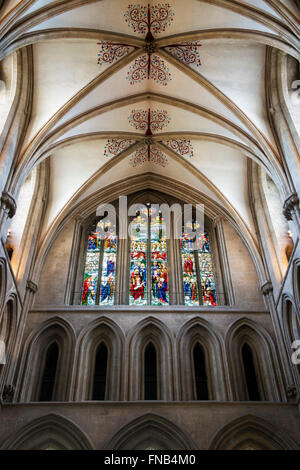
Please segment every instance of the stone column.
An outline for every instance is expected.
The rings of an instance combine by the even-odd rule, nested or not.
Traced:
[[[17,206],[14,197],[8,192],[3,191],[1,196],[0,203],[0,232],[6,241],[6,234],[8,222],[8,219],[12,219],[15,215]]]
[[[20,359],[20,355],[22,350],[24,333],[26,327],[27,321],[28,313],[33,303],[34,297],[38,289],[37,284],[31,280],[27,280],[25,296],[22,310],[16,334],[16,340],[13,355],[15,359],[11,364],[8,380],[9,378],[11,383],[15,378],[16,382],[16,393],[13,399],[13,403],[17,401],[17,395],[19,394],[18,385],[21,377],[15,377],[16,369]]]
[[[261,291],[265,299],[268,309],[270,313],[274,331],[276,340],[279,363],[281,370],[281,375],[283,379],[284,383],[284,390],[281,390],[283,395],[283,399],[287,400],[288,391],[294,387],[296,380],[295,375],[291,367],[291,364],[289,356],[289,351],[287,351],[281,324],[278,315],[273,294],[273,287],[271,281],[266,281],[261,287]]]

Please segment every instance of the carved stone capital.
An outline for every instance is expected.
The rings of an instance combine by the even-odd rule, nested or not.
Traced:
[[[299,208],[299,198],[297,194],[298,193],[292,193],[285,201],[283,207],[283,213],[285,217],[288,221],[291,221],[293,217],[293,214],[292,216],[293,211]]]
[[[14,386],[12,385],[5,385],[2,394],[2,399],[3,403],[12,403],[15,390]]]
[[[271,282],[272,281],[268,281],[264,283],[261,287],[261,291],[264,296],[266,296],[273,292],[273,286]]]
[[[34,294],[37,292],[38,288],[37,284],[30,280],[27,280],[26,287],[26,288]]]
[[[225,217],[221,215],[217,216],[213,219],[213,226],[215,227],[220,224],[225,220]]]
[[[296,398],[297,394],[296,387],[293,385],[292,385],[287,388],[287,394],[288,398],[293,399],[291,398]]]
[[[7,192],[3,192],[1,196],[1,206],[8,215],[9,218],[13,218],[15,214],[17,206],[16,207],[16,202],[14,198],[11,194]]]

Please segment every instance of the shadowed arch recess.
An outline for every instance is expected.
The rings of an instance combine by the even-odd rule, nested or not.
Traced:
[[[274,425],[263,419],[252,415],[240,416],[238,419],[232,421],[220,429],[215,435],[209,447],[210,450],[294,450],[298,448],[297,444],[291,439],[285,431],[283,432],[275,427]]]
[[[87,436],[71,421],[57,414],[50,414],[37,419],[26,425],[11,435],[0,448],[10,450],[92,450],[93,447]]]
[[[160,416],[153,414],[147,414],[138,418],[121,428],[121,429],[112,439],[107,446],[107,449],[118,450],[184,450],[195,449],[196,447],[192,440],[185,435],[183,431],[178,428],[174,423]]]

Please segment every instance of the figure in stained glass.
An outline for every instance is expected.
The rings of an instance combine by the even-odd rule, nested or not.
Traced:
[[[89,233],[85,265],[85,270],[81,304],[84,305],[112,305],[114,302],[114,289],[116,269],[117,241],[117,237],[115,229],[109,221],[104,223],[100,221]],[[101,239],[100,234],[97,230],[98,225],[106,233],[105,238]]]
[[[183,282],[185,305],[200,305],[198,304],[217,306],[216,297],[215,280],[210,249],[209,238],[207,232],[199,232],[196,241],[196,247],[194,247],[193,240],[189,234],[183,233],[180,242],[183,272]],[[198,295],[198,285],[200,292],[200,299]],[[198,268],[196,264],[196,259],[197,259]]]

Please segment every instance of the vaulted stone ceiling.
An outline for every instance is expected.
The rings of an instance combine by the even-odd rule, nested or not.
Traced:
[[[31,115],[23,145],[19,152],[19,164],[14,176],[14,186],[18,187],[37,162],[50,158],[50,194],[44,227],[44,233],[66,212],[99,189],[137,175],[160,175],[196,189],[230,213],[254,236],[254,227],[248,202],[247,162],[250,157],[269,172],[279,186],[282,167],[279,152],[273,137],[266,110],[266,91],[269,86],[265,79],[266,52],[271,46],[299,59],[299,44],[297,40],[297,7],[294,1],[252,0],[247,1],[172,0],[168,3],[141,1],[134,5],[124,0],[72,0],[66,1],[32,0],[12,1],[4,2],[1,11],[1,57],[8,68],[18,67],[19,53],[23,51],[22,67],[33,66],[32,101]],[[11,95],[19,85],[12,80]]]

